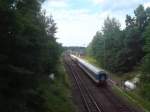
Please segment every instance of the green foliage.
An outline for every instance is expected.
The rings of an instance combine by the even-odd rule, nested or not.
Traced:
[[[150,68],[149,70],[150,66],[150,25],[149,25],[146,30],[144,34],[145,41],[144,50],[146,54],[144,57],[143,62],[142,69],[143,75],[141,77],[141,92],[144,97],[150,101]]]
[[[3,112],[46,112],[47,108],[45,103],[45,99],[42,95],[42,92],[37,89],[39,86],[38,80],[45,74],[45,77],[48,77],[48,74],[56,71],[56,64],[60,54],[61,50],[60,51],[61,46],[56,41],[55,35],[56,31],[56,24],[52,17],[46,17],[44,12],[40,12],[41,8],[41,4],[43,0],[0,0],[0,35],[1,33],[0,41],[0,100],[0,111]]]
[[[104,38],[102,37],[102,34],[99,32],[97,32],[92,41],[91,46],[89,48],[91,47],[92,50],[91,51],[91,55],[94,56],[95,58],[98,58],[100,56],[101,58],[99,58],[100,59],[102,60],[104,56],[102,54],[104,54],[103,47],[104,47]],[[102,58],[102,59],[101,58]],[[100,60],[99,61],[100,61]]]
[[[55,74],[56,77],[54,77],[58,80],[53,80],[53,81],[49,79],[46,78],[48,77],[42,77],[44,78],[40,79],[40,87],[43,91],[44,93],[43,97],[44,96],[46,100],[46,105],[47,103],[48,107],[49,112],[72,112],[76,111],[72,109],[76,109],[73,107],[73,103],[72,103],[70,98],[71,96],[69,89],[70,89],[69,80],[67,76],[69,75],[65,74],[65,70],[62,63],[60,62],[61,64],[58,65],[58,68],[56,73]]]
[[[96,58],[99,62],[100,63],[101,63],[100,65],[105,68],[113,71],[117,71],[117,67],[118,59],[117,61],[118,56],[116,55],[119,51],[123,44],[122,44],[123,42],[118,40],[122,40],[120,38],[122,35],[122,33],[120,29],[120,25],[118,21],[117,20],[113,18],[114,19],[110,19],[109,17],[105,20],[103,30],[102,34],[101,32],[97,32],[92,41],[89,47],[91,50],[91,55]]]
[[[114,19],[107,18],[104,22],[104,24],[102,32],[98,32],[94,37],[91,43],[89,44],[88,49],[88,53],[94,57],[100,64],[103,68],[107,69],[113,72],[128,72],[134,69],[135,66],[142,63],[142,68],[141,85],[140,83],[141,90],[141,94],[150,101],[150,50],[150,8],[144,9],[143,5],[139,5],[135,10],[134,12],[135,16],[133,18],[129,15],[126,16],[126,21],[125,19],[126,24],[126,28],[124,30],[120,30],[120,26],[118,22],[113,18]]]
[[[120,29],[120,25],[118,21],[114,18],[110,19],[109,17],[104,21],[104,25],[102,29],[102,32],[98,32],[102,35],[100,36],[98,35],[94,36],[93,40],[90,44],[88,48],[89,50],[88,52],[94,56],[104,68],[109,70],[113,72],[127,72],[133,69],[136,65],[140,63],[141,60],[144,55],[143,48],[144,42],[143,33],[149,21],[150,14],[148,13],[150,12],[149,8],[146,9],[146,11],[142,5],[139,5],[134,12],[136,16],[132,17],[129,15],[126,16],[126,21],[125,19],[126,24],[126,28],[123,30]]]
[[[145,27],[146,19],[147,19],[146,12],[144,9],[144,6],[143,5],[139,5],[134,12],[136,19],[136,24],[141,31],[143,31]]]

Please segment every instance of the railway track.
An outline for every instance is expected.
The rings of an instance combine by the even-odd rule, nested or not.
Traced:
[[[122,102],[120,98],[117,98],[119,97],[115,95],[112,91],[110,87],[110,85],[107,85],[109,86],[97,88],[99,91],[100,92],[107,98],[110,103],[111,101],[111,103],[117,111],[118,112],[138,112],[136,110],[130,107],[130,109],[128,104],[127,106],[127,104]],[[80,69],[80,68],[78,65],[76,68]],[[87,82],[84,80],[84,78],[81,79],[85,81],[83,82]],[[80,72],[79,69],[78,72]]]
[[[71,73],[73,76],[76,84],[80,92],[85,109],[86,107],[87,112],[104,112],[104,111],[101,105],[97,103],[89,90],[85,85],[83,81],[81,79],[79,74],[75,68],[73,63],[67,63],[66,61],[66,64],[71,71]]]
[[[114,95],[110,89],[111,88],[106,87],[108,88],[102,88],[98,90],[103,93],[114,106],[118,111],[119,112],[135,112],[135,110],[133,110],[130,108],[125,104],[121,102],[119,98],[115,95]]]
[[[113,93],[109,84],[108,87],[104,87],[100,88],[94,86],[96,85],[93,85],[92,81],[88,78],[87,77],[83,71],[77,64],[78,63],[73,62],[69,56],[66,56],[66,59],[64,60],[66,67],[70,73],[73,79],[75,84],[79,91],[78,93],[79,93],[82,98],[82,102],[86,110],[86,112],[144,112],[139,110],[138,110],[132,107],[121,99]],[[93,92],[97,92],[95,93],[93,95]]]

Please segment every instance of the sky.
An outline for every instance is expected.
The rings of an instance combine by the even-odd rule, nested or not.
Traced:
[[[112,18],[113,17],[114,17],[120,22],[122,30],[125,26],[125,20],[126,14],[128,14],[132,16],[134,16],[134,11],[138,6],[139,4],[143,4],[145,8],[149,6],[150,6],[150,0],[47,0],[43,3],[42,8],[42,10],[46,10],[46,15],[48,16],[52,15],[57,25],[57,31],[56,36],[58,39],[56,40],[64,46],[86,46],[90,43],[97,31],[99,31],[102,29],[104,21],[108,16]]]

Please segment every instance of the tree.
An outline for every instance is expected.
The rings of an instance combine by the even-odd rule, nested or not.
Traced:
[[[105,55],[104,59],[105,57],[105,65],[106,69],[108,69],[114,72],[117,71],[118,71],[117,64],[117,55],[116,57],[117,51],[118,53],[123,44],[122,43],[121,37],[122,33],[120,29],[120,23],[114,18],[111,19],[107,18],[104,22],[103,33],[105,44],[105,49],[104,51]]]
[[[0,31],[1,35],[0,40],[0,94],[0,111],[3,112],[43,112],[47,111],[47,106],[41,90],[39,90],[39,81],[45,76],[47,78],[49,73],[55,71],[58,58],[60,54],[60,45],[56,41],[55,35],[56,31],[56,24],[52,17],[46,17],[44,13],[40,11],[41,9],[41,4],[43,0],[0,0]]]
[[[138,28],[134,27],[130,27],[132,28],[127,28],[125,31],[125,36],[124,43],[125,45],[124,52],[126,56],[126,60],[125,58],[126,62],[125,63],[127,64],[123,65],[127,67],[127,71],[132,70],[135,65],[139,63],[144,54],[143,53],[143,47],[142,49],[143,45],[143,39],[140,32]]]
[[[91,49],[91,55],[97,59],[99,63],[101,63],[102,66],[104,63],[104,46],[105,48],[104,43],[104,38],[101,32],[97,32],[92,41],[91,46],[89,46]]]
[[[125,19],[126,27],[126,28],[130,27],[134,27],[136,23],[135,18],[133,18],[129,15],[126,15],[126,21]]]
[[[120,29],[120,25],[118,21],[114,18],[110,19],[109,17],[105,20],[104,25],[102,32],[97,32],[92,41],[90,45],[91,49],[91,51],[92,55],[96,58],[102,67],[110,70],[114,72],[114,71],[118,71],[118,67],[117,63],[119,63],[118,60],[117,52],[119,52],[122,45],[123,45],[123,41],[121,39],[122,33]]]
[[[137,27],[141,30],[139,31],[143,31],[145,27],[146,20],[147,16],[146,18],[146,13],[144,9],[143,5],[139,5],[134,12],[136,19],[136,23]]]
[[[142,67],[142,71],[143,75],[141,77],[141,92],[144,97],[150,101],[150,68],[149,70],[150,66],[150,23],[149,25],[146,29],[145,33],[144,34],[145,41],[144,50],[146,54],[144,57]]]
[[[146,24],[145,22],[146,26],[147,27],[150,21],[150,7],[147,7],[145,11],[146,11],[146,15],[147,19],[146,17]]]
[[[144,42],[143,33],[150,19],[149,15],[149,8],[146,9],[146,11],[142,5],[139,5],[134,12],[135,16],[133,17],[129,16],[131,15],[126,15],[126,21],[125,19],[126,24],[126,28],[123,30],[120,29],[120,23],[114,18],[110,19],[108,16],[104,22],[104,25],[102,29],[102,35],[104,42],[103,42],[105,47],[103,48],[97,46],[101,46],[99,44],[103,45],[101,40],[98,40],[95,36],[91,43],[92,53],[94,53],[96,59],[100,60],[104,60],[105,65],[106,69],[108,69],[114,72],[127,72],[133,69],[136,65],[140,63],[142,58],[144,55],[143,48]],[[102,53],[106,55],[102,57],[100,57],[100,56],[100,51],[105,51]],[[92,47],[93,45],[94,47],[93,49]]]
[[[102,66],[109,70],[113,72],[128,72],[134,69],[134,67],[138,65],[138,66],[142,64],[142,71],[140,87],[141,87],[141,93],[144,97],[150,101],[150,50],[150,9],[149,7],[145,9],[142,5],[139,5],[135,10],[134,12],[135,16],[131,17],[130,15],[126,15],[126,21],[125,19],[126,24],[126,28],[124,30],[120,30],[120,26],[118,22],[114,18],[112,19],[108,18],[104,21],[104,25],[102,29],[103,29],[101,33],[95,35],[92,41],[89,46],[90,47],[90,51],[95,58],[95,59],[99,61],[99,63],[103,63]],[[104,60],[104,62],[101,61]]]

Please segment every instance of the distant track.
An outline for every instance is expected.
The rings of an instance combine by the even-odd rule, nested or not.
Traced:
[[[73,63],[67,63],[65,64],[69,67],[74,78],[77,86],[79,88],[80,94],[81,94],[84,105],[85,109],[86,107],[87,112],[104,112],[104,111],[101,105],[99,104],[97,104],[97,103],[89,90],[85,85],[83,81],[81,79],[78,72],[77,73],[77,69],[76,71],[74,66],[73,68]]]
[[[86,110],[86,112],[142,112],[142,111],[132,108],[127,102],[123,102],[122,99],[121,99],[115,94],[113,92],[110,85],[109,85],[105,87],[101,87],[99,88],[94,86],[88,78],[85,77],[87,76],[82,74],[85,74],[79,66],[73,61],[72,61],[70,56],[65,56],[64,60],[66,68],[70,73],[71,74],[76,86],[78,89],[82,99],[81,103],[82,102]],[[112,108],[107,108],[106,104],[110,104],[111,105],[110,107]],[[101,94],[100,97],[102,97],[100,100],[98,94]],[[97,94],[95,95],[93,93],[94,90]],[[96,89],[92,90],[94,89],[90,89],[94,87]],[[104,101],[105,103],[102,102]],[[91,86],[88,86],[89,85]]]
[[[101,90],[99,91],[103,93],[114,106],[118,111],[119,112],[135,112],[135,110],[130,109],[126,104],[122,104],[121,100],[115,95],[114,95],[110,89],[108,88],[102,88],[98,90]]]

